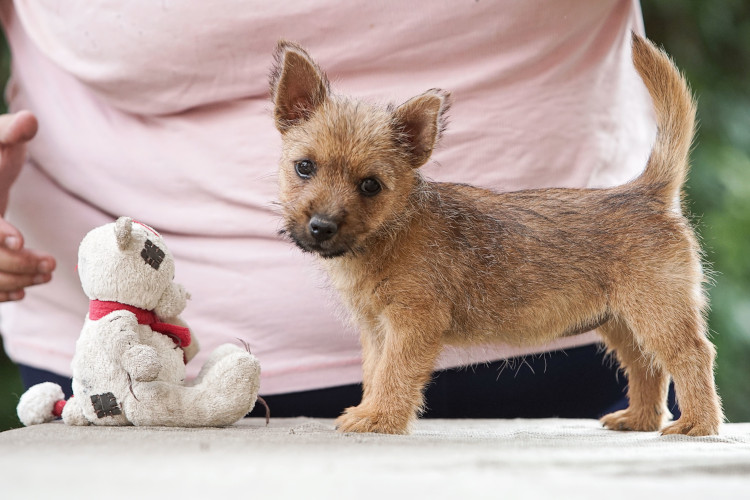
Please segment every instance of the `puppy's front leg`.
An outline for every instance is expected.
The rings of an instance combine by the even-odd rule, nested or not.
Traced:
[[[373,328],[362,329],[360,337],[362,350],[363,393],[363,400],[367,399],[370,393],[370,388],[376,383],[374,381],[377,368],[379,362],[383,351],[383,336],[381,332]]]
[[[343,432],[371,432],[395,434],[404,434],[408,432],[410,423],[414,420],[423,403],[423,389],[429,380],[441,347],[440,339],[442,330],[432,321],[421,322],[416,318],[407,314],[401,314],[384,321],[382,348],[379,358],[373,359],[374,352],[367,353],[374,344],[363,348],[364,362],[365,390],[363,399],[359,406],[349,408],[336,422],[338,429]]]

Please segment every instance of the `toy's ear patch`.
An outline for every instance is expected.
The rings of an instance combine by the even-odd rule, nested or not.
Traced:
[[[141,256],[148,265],[157,270],[161,264],[165,256],[164,252],[150,240],[147,239],[145,243],[144,247],[141,252]]]

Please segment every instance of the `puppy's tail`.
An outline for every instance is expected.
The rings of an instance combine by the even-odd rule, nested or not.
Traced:
[[[689,156],[694,133],[696,108],[695,102],[685,80],[668,55],[656,47],[649,41],[633,33],[632,38],[632,55],[634,64],[644,83],[653,101],[657,124],[657,136],[645,170],[635,183],[647,186],[653,190],[654,194],[670,205],[679,200],[682,187],[687,177]]]

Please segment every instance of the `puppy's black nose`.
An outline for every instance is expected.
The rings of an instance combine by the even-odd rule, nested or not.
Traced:
[[[315,240],[319,242],[323,242],[332,238],[336,233],[338,229],[338,226],[336,222],[326,217],[316,215],[311,218],[309,224],[310,232]]]

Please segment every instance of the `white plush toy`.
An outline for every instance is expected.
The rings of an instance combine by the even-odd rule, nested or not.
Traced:
[[[259,387],[260,367],[256,358],[245,349],[231,344],[222,345],[213,352],[194,381],[185,383],[185,365],[197,352],[197,344],[185,324],[178,316],[184,309],[189,296],[183,287],[174,283],[174,261],[161,236],[148,226],[122,216],[117,221],[97,228],[87,234],[79,248],[78,270],[84,291],[91,301],[72,363],[74,396],[66,402],[58,384],[44,383],[33,386],[21,396],[17,410],[24,426],[47,422],[61,415],[65,423],[72,425],[203,426],[226,426],[238,421],[254,407]]]

